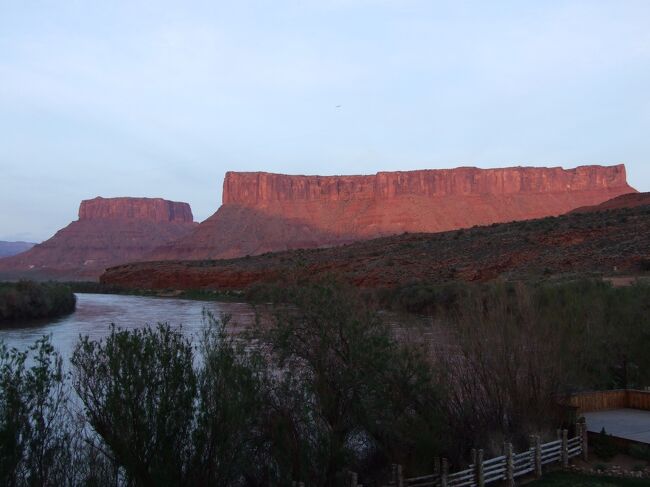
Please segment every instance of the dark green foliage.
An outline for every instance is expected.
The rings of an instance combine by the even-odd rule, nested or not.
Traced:
[[[612,439],[610,435],[607,434],[604,427],[594,440],[592,440],[590,447],[593,453],[599,458],[605,461],[611,460],[619,451]]]
[[[539,286],[533,291],[542,323],[553,324],[558,333],[564,333],[564,344],[570,347],[574,366],[568,369],[567,387],[590,389],[638,387],[650,383],[650,357],[647,352],[650,341],[650,285],[639,283],[630,286],[617,288],[600,281],[579,281],[557,285],[548,284]]]
[[[285,297],[290,306],[276,313],[274,324],[263,337],[282,374],[275,383],[272,399],[272,414],[268,422],[275,432],[269,436],[282,443],[282,450],[288,450],[282,458],[275,457],[279,468],[312,485],[341,485],[347,467],[367,475],[377,474],[378,466],[386,466],[389,459],[407,464],[415,471],[428,467],[432,457],[440,450],[440,400],[430,368],[420,351],[399,346],[375,313],[363,302],[357,290],[336,282],[329,281],[315,286],[288,289]]]
[[[628,451],[629,455],[636,459],[643,460],[650,463],[650,445],[635,444],[630,446]]]
[[[428,468],[432,457],[440,451],[440,402],[431,369],[420,352],[399,346],[384,325],[353,289],[331,283],[307,288],[291,288],[287,301],[292,305],[278,309],[271,327],[248,338],[257,344],[253,351],[245,347],[246,343],[226,332],[227,320],[219,322],[210,316],[196,356],[188,340],[166,325],[130,331],[114,329],[105,341],[97,342],[84,338],[79,344],[73,357],[74,385],[85,407],[87,418],[113,462],[133,485],[286,485],[297,478],[312,485],[333,486],[342,484],[351,466],[367,479],[377,474],[393,460],[398,460],[415,470]]]
[[[0,484],[8,486],[37,485],[63,485],[69,479],[71,452],[68,448],[71,441],[71,425],[65,409],[67,400],[61,358],[53,349],[48,338],[39,339],[28,351],[9,350],[0,340]]]
[[[128,331],[113,329],[105,342],[92,341],[87,337],[83,338],[75,350],[72,363],[75,370],[74,387],[85,407],[89,423],[110,448],[117,463],[125,468],[127,476],[140,485],[186,485],[190,472],[187,460],[194,415],[196,388],[196,375],[192,366],[193,356],[192,346],[186,338],[166,325],[158,325],[157,329],[145,328]]]
[[[263,443],[258,426],[264,390],[259,359],[236,344],[234,338],[226,333],[227,320],[219,321],[206,314],[206,324],[197,354],[188,339],[165,324],[133,330],[113,329],[105,341],[96,342],[83,337],[73,355],[74,387],[83,403],[88,421],[115,463],[131,485],[181,486],[186,485],[240,485],[260,474],[257,453]]]
[[[270,479],[263,463],[259,462],[268,441],[262,436],[260,426],[266,405],[266,371],[259,355],[246,351],[244,342],[239,342],[227,331],[228,317],[220,321],[206,313],[206,323],[199,349],[201,364],[197,373],[197,405],[196,426],[192,432],[193,444],[192,473],[193,485],[235,485],[239,483],[257,483],[263,479],[267,486]]]
[[[56,283],[37,283],[30,281],[21,281],[17,283],[0,283],[0,322],[7,321],[15,321],[58,316],[70,313],[75,310],[76,299],[71,289],[67,286]]]
[[[643,258],[639,260],[639,269],[645,272],[650,271],[650,258]]]
[[[442,284],[424,283],[417,282],[402,286],[394,290],[390,290],[379,297],[380,301],[384,306],[413,313],[422,313],[427,312],[432,314],[447,313],[456,307],[463,294],[467,293],[468,285],[457,283]],[[450,268],[448,271],[450,275],[454,275],[458,272],[456,268]]]
[[[639,283],[624,289],[593,281],[538,284],[508,283],[436,286],[417,283],[401,288],[399,307],[431,312],[445,337],[440,349],[401,344],[375,312],[372,297],[334,279],[308,285],[258,288],[258,292],[277,303],[252,335],[233,335],[227,320],[206,315],[206,328],[195,346],[179,331],[164,325],[133,330],[114,328],[104,341],[81,339],[72,358],[73,385],[81,400],[68,401],[60,359],[45,339],[33,347],[34,357],[4,349],[0,354],[0,485],[222,485],[281,486],[298,480],[314,486],[330,487],[347,483],[347,470],[357,471],[364,485],[384,483],[390,463],[401,463],[409,475],[430,473],[433,457],[444,454],[459,466],[474,446],[498,455],[504,440],[514,442],[518,451],[527,447],[527,434],[553,431],[563,420],[555,400],[574,389],[646,384],[650,378],[650,358],[647,353],[650,336],[650,287]],[[597,455],[607,455],[609,437],[592,442]],[[75,419],[64,406],[84,406]]]

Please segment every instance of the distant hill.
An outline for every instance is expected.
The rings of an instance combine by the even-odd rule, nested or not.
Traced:
[[[189,234],[197,225],[193,220],[191,209],[187,203],[169,201],[158,198],[98,198],[81,201],[78,219],[56,233],[53,237],[23,253],[0,260],[0,279],[28,278],[36,280],[51,279],[74,280],[94,280],[109,266],[139,260],[154,248]]]
[[[573,213],[579,213],[610,210],[614,209],[627,208],[650,205],[650,192],[645,192],[643,193],[629,193],[611,199],[597,205],[581,207],[571,211]]]
[[[566,214],[562,216],[492,225],[441,233],[416,233],[369,240],[331,248],[287,251],[227,260],[207,260],[134,263],[111,268],[99,278],[102,283],[141,289],[215,289],[228,290],[245,289],[258,284],[307,281],[333,272],[359,287],[390,288],[416,282],[485,281],[496,279],[544,278],[561,275],[610,274],[623,273],[638,274],[650,271],[650,205],[627,208]]]
[[[12,256],[26,251],[33,247],[33,246],[37,244],[30,242],[19,241],[15,242],[5,241],[0,241],[0,258]]]

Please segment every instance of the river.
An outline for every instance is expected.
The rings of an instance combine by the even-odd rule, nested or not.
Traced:
[[[77,294],[76,312],[59,318],[5,326],[0,331],[0,338],[10,347],[25,350],[43,335],[49,335],[54,346],[66,360],[70,358],[80,335],[87,335],[92,339],[100,339],[110,333],[111,323],[126,330],[164,322],[174,327],[181,327],[182,332],[194,340],[199,336],[203,326],[203,310],[206,309],[218,318],[224,315],[231,315],[231,329],[235,331],[248,327],[255,322],[255,310],[250,304],[241,303],[188,300],[180,299],[102,294]],[[439,341],[439,332],[434,332],[428,319],[424,317],[405,316],[392,313],[381,313],[390,326],[395,336],[402,341]]]
[[[166,322],[175,327],[180,326],[182,331],[194,340],[199,334],[203,325],[203,309],[210,311],[217,317],[227,314],[231,316],[233,325],[244,327],[254,322],[255,312],[251,305],[244,303],[218,302],[103,294],[77,294],[76,312],[59,318],[4,326],[0,331],[0,338],[9,346],[23,351],[44,335],[50,335],[54,347],[66,358],[70,357],[80,335],[87,335],[92,339],[100,339],[108,334],[112,323],[124,329],[138,328],[149,324],[154,325],[159,322]]]

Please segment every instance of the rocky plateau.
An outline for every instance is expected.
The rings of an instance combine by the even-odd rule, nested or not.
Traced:
[[[625,166],[583,166],[572,169],[518,167],[498,169],[481,169],[465,167],[455,169],[384,172],[366,176],[293,176],[260,172],[249,173],[227,172],[223,186],[223,203],[219,210],[185,237],[164,245],[146,256],[151,260],[201,259],[231,258],[299,248],[325,247],[407,232],[440,232],[480,225],[560,215],[579,207],[596,205],[615,197],[636,191],[627,184]]]
[[[97,198],[82,201],[79,210],[79,218],[60,230],[51,238],[18,255],[0,259],[0,277],[7,279],[26,278],[36,279],[95,280],[109,266],[140,260],[154,249],[162,245],[185,236],[192,232],[198,224],[194,222],[190,206],[186,203],[168,201],[160,198]]]

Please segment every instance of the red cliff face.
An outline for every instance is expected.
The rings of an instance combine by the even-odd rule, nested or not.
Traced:
[[[446,170],[422,170],[401,172],[380,172],[373,176],[293,176],[260,172],[252,173],[227,172],[223,189],[223,205],[236,204],[252,208],[265,207],[274,203],[287,201],[296,202],[318,201],[322,202],[360,200],[389,200],[407,196],[423,196],[431,198],[447,196],[513,195],[543,193],[563,193],[581,191],[608,191],[627,187],[625,167],[620,165],[610,167],[584,166],[568,170],[560,168],[538,168],[520,167],[500,169],[461,168]]]
[[[128,197],[108,198],[97,197],[93,199],[82,201],[79,210],[79,220],[124,219],[135,219],[156,222],[168,222],[189,223],[193,222],[193,215],[189,204],[181,202],[175,202],[157,198],[132,198]]]
[[[366,176],[293,176],[260,172],[250,173],[228,172],[224,180],[223,205],[214,215],[200,225],[192,235],[157,250],[149,256],[154,259],[184,259],[227,258],[295,248],[327,246],[404,232],[437,232],[479,225],[559,215],[578,207],[597,204],[619,195],[636,191],[627,184],[624,165],[611,166],[584,166],[573,169],[520,167],[496,169],[459,168],[455,169],[384,172]]]
[[[190,206],[186,203],[174,202],[156,198],[98,198],[82,201],[79,210],[79,219],[56,233],[53,237],[25,252],[10,258],[0,259],[0,276],[13,277],[68,279],[95,279],[108,267],[141,259],[155,248],[188,235],[198,226],[193,220]]]

